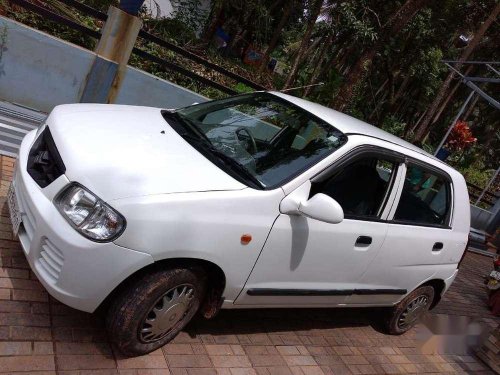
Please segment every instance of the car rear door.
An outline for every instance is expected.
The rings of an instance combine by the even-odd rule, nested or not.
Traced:
[[[456,269],[456,264],[447,264],[443,256],[448,252],[455,252],[457,247],[463,246],[463,239],[457,237],[450,227],[453,202],[453,188],[450,177],[435,167],[423,163],[417,160],[411,160],[402,166],[404,173],[404,182],[400,186],[395,202],[388,217],[387,235],[378,255],[362,277],[361,282],[371,288],[400,290],[404,294],[408,293],[429,279],[446,267],[450,268],[450,276]],[[394,303],[401,299],[401,295],[395,295],[351,296],[347,301],[352,304],[387,304]]]

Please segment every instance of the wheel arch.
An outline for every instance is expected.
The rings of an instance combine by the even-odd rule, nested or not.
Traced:
[[[168,258],[159,260],[144,267],[131,274],[112,290],[95,311],[102,312],[106,311],[112,300],[123,290],[131,285],[143,275],[149,272],[160,269],[165,269],[178,267],[185,268],[194,268],[203,269],[209,281],[205,298],[201,305],[200,310],[204,317],[208,319],[213,318],[219,311],[224,299],[223,294],[226,284],[226,275],[220,266],[206,259],[185,257],[181,258]]]
[[[431,286],[433,287],[435,292],[434,295],[434,299],[430,307],[431,310],[439,303],[442,297],[442,294],[445,289],[446,285],[445,281],[441,279],[431,279],[420,285],[418,286],[420,287],[427,286]]]

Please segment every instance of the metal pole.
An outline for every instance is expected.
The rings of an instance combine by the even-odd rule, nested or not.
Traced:
[[[496,108],[500,110],[500,102],[499,102],[489,95],[487,94],[476,85],[473,83],[467,80],[465,76],[458,70],[452,66],[448,63],[445,63],[445,65],[459,75],[463,80],[464,84],[476,92],[487,101]]]
[[[477,206],[480,201],[483,197],[485,193],[489,188],[496,178],[499,173],[500,169],[500,166],[496,171],[495,173],[486,186],[483,190],[480,195],[476,201],[474,205]]]
[[[487,68],[491,70],[495,73],[500,76],[500,71],[497,70],[489,64],[486,64]]]
[[[466,108],[468,104],[472,98],[475,94],[475,91],[471,91],[469,95],[456,116],[448,130],[437,148],[434,154],[435,157],[441,148],[442,148],[446,141],[449,135],[455,126],[460,117]]]

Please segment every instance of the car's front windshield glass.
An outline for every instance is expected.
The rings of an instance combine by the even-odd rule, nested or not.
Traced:
[[[273,188],[281,185],[336,150],[346,142],[346,136],[331,125],[323,121],[301,108],[272,94],[258,93],[203,103],[181,109],[176,111],[180,119],[196,129],[199,135],[204,135],[203,140],[211,143],[210,147],[245,168],[249,175],[264,188]]]

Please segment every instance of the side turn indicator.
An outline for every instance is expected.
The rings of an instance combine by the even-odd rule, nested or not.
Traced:
[[[252,238],[253,237],[249,234],[243,234],[241,237],[241,243],[242,245],[246,245],[251,242]]]

